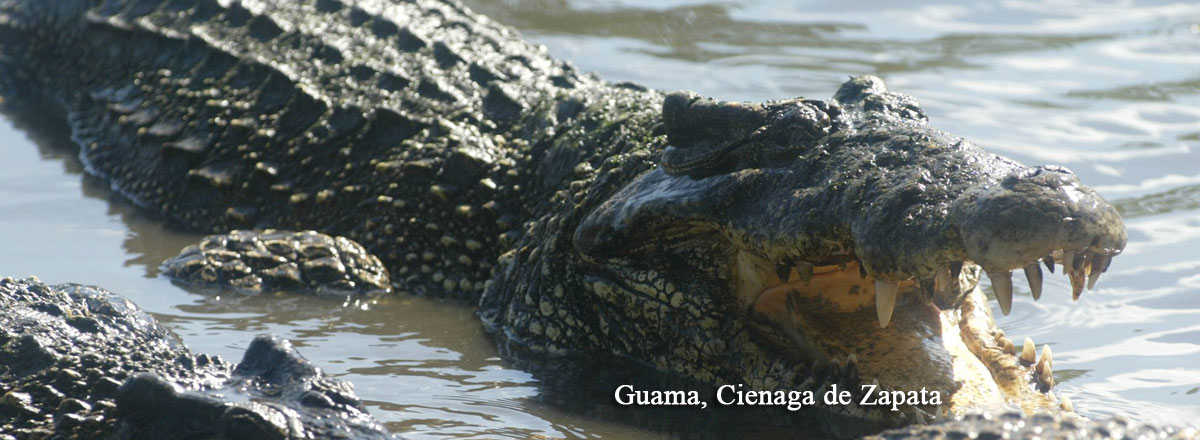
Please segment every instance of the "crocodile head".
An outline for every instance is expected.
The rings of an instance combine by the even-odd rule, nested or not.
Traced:
[[[1027,408],[1060,406],[1048,389],[1053,383],[1048,349],[1039,359],[1031,342],[1021,351],[996,326],[976,281],[986,272],[1002,311],[1009,312],[1013,295],[1012,271],[1024,271],[1035,299],[1041,295],[1042,263],[1063,265],[1077,297],[1101,275],[1127,242],[1123,222],[1116,210],[1067,170],[1056,166],[1028,167],[984,151],[962,139],[933,129],[913,98],[887,91],[879,78],[859,76],[843,85],[832,100],[788,100],[758,104],[720,102],[685,93],[668,94],[662,108],[666,142],[657,166],[628,179],[597,203],[581,203],[583,213],[569,240],[576,260],[571,266],[542,267],[542,273],[575,280],[588,310],[571,315],[580,325],[555,328],[525,323],[509,326],[509,336],[527,342],[571,332],[603,350],[630,357],[704,383],[742,383],[756,389],[813,389],[832,383],[879,383],[882,389],[941,391],[946,410],[1015,400]],[[537,321],[537,303],[564,295],[560,288],[543,284],[523,295]],[[537,273],[508,277],[514,284],[532,285]],[[541,316],[565,315],[565,310],[541,307]],[[510,304],[509,324],[526,318]],[[528,248],[508,257],[530,259]],[[512,329],[533,327],[535,334]]]

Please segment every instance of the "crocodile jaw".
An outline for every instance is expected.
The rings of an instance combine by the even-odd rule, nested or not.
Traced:
[[[874,278],[860,275],[857,263],[814,268],[811,277],[802,277],[794,267],[783,281],[761,260],[744,251],[735,256],[737,295],[749,319],[764,331],[765,338],[786,351],[815,362],[841,365],[853,362],[864,383],[878,382],[884,388],[902,391],[928,390],[940,392],[942,407],[923,408],[934,415],[963,413],[968,408],[997,407],[1016,401],[1025,411],[1052,410],[1063,406],[1053,394],[1046,392],[1052,384],[1052,372],[1049,367],[1022,360],[1014,345],[997,326],[977,281],[982,271],[977,266],[969,265],[960,272],[955,290],[964,292],[953,307],[941,308],[920,295],[912,282],[901,282],[889,325],[877,325]]]

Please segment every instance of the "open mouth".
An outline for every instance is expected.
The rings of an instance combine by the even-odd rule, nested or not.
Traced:
[[[866,384],[878,384],[881,390],[915,391],[923,389],[941,392],[943,406],[923,408],[927,414],[935,417],[961,409],[1018,402],[1026,411],[1060,408],[1071,411],[1070,400],[1053,395],[1053,355],[1048,345],[1038,349],[1029,337],[1018,347],[996,324],[978,282],[984,270],[972,262],[948,265],[930,280],[887,281],[873,276],[852,255],[832,264],[787,263],[777,264],[747,251],[739,251],[735,257],[737,297],[748,317],[766,340],[785,353],[811,362],[832,364]],[[1058,268],[1071,279],[1073,298],[1078,299],[1084,287],[1092,288],[1119,250],[1087,248],[1049,251],[1044,258],[1022,265],[1034,300],[1040,298],[1042,286],[1041,262],[1053,273]],[[1013,289],[1011,270],[987,271],[1001,309],[1006,315],[1011,308]]]
[[[1023,271],[1035,300],[1042,295],[1043,265],[1070,278],[1074,299],[1095,283],[1127,243],[1123,223],[1115,209],[1065,169],[1048,166],[1005,170],[1000,178],[964,185],[958,194],[915,203],[911,199],[930,199],[927,191],[911,196],[904,190],[887,191],[872,185],[873,198],[850,197],[868,190],[838,187],[838,193],[821,186],[827,198],[804,197],[805,187],[780,185],[800,173],[748,171],[698,180],[651,171],[627,186],[609,202],[594,210],[576,232],[575,244],[584,256],[603,258],[646,248],[670,249],[672,243],[712,238],[723,251],[716,266],[726,268],[724,279],[741,315],[767,347],[814,370],[796,375],[822,383],[878,384],[879,391],[939,392],[941,407],[916,406],[916,413],[930,416],[1016,402],[1028,412],[1072,406],[1055,396],[1052,351],[1022,337],[1020,347],[997,327],[978,282],[986,272],[1002,313],[1010,312],[1014,293],[1012,271]],[[713,194],[754,193],[757,197],[722,199]],[[816,377],[822,371],[838,371],[836,378]]]

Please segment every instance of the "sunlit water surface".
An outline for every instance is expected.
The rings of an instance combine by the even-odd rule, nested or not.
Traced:
[[[554,54],[611,80],[631,80],[661,89],[687,89],[729,100],[762,100],[796,96],[827,98],[849,75],[868,73],[883,76],[892,89],[917,96],[935,125],[1027,164],[1064,164],[1124,211],[1130,243],[1097,287],[1072,304],[1064,276],[1048,277],[1047,295],[1035,303],[1021,286],[1011,315],[997,319],[1014,341],[1029,337],[1053,347],[1058,387],[1088,417],[1124,413],[1137,419],[1179,423],[1200,420],[1200,153],[1200,5],[1178,2],[1021,2],[985,3],[751,1],[738,5],[687,0],[663,1],[651,9],[632,1],[470,0],[466,4],[544,44]],[[392,429],[420,438],[464,436],[653,438],[661,435],[635,427],[570,414],[537,401],[538,381],[502,361],[467,304],[423,298],[386,298],[367,303],[289,296],[201,295],[187,292],[156,276],[158,263],[198,237],[171,230],[113,198],[104,183],[83,175],[63,139],[31,139],[7,122],[0,124],[0,275],[36,275],[45,281],[98,284],[129,297],[174,329],[192,349],[236,360],[254,335],[270,331],[292,340],[307,358],[334,375],[352,381],[373,412]]]

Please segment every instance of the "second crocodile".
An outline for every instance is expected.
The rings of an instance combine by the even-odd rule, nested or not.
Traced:
[[[393,439],[377,420],[370,416],[348,383],[332,379],[297,354],[288,342],[262,335],[250,343],[240,363],[235,366],[215,356],[191,353],[171,332],[126,299],[99,288],[72,284],[49,286],[35,279],[0,278],[0,387],[0,438],[152,438],[273,439],[326,438]]]

